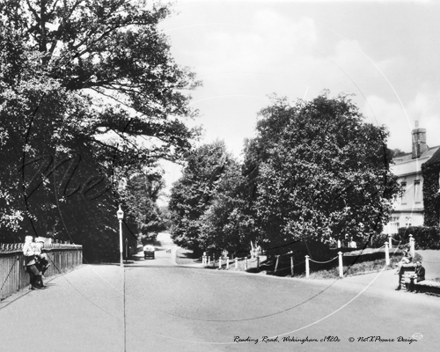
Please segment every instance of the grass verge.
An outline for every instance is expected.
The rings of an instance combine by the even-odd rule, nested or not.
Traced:
[[[385,265],[385,259],[378,259],[378,260],[356,263],[351,266],[344,266],[343,269],[344,277],[360,275],[373,273],[381,271]],[[335,268],[328,270],[323,270],[311,272],[309,277],[312,279],[333,279],[339,277],[339,268]],[[396,266],[400,259],[398,258],[390,258],[390,265],[384,270],[392,270],[396,268]],[[301,275],[300,277],[305,277],[305,275]]]

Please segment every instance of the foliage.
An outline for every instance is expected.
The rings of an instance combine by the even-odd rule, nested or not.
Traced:
[[[249,255],[250,241],[255,242],[256,239],[252,232],[255,221],[251,216],[246,195],[245,179],[242,174],[241,165],[232,159],[229,167],[225,170],[224,175],[212,199],[211,203],[204,213],[200,218],[204,248],[209,252],[214,251],[220,252],[226,250],[236,256]]]
[[[247,189],[253,211],[253,218],[257,220],[255,228],[265,240],[265,248],[284,245],[300,239],[328,243],[349,235],[356,241],[361,242],[382,230],[382,224],[387,222],[390,214],[392,196],[398,192],[396,178],[389,172],[390,153],[386,146],[387,133],[384,127],[377,127],[365,122],[355,105],[345,95],[331,99],[325,94],[309,102],[299,101],[292,106],[284,99],[275,98],[270,106],[261,110],[257,130],[257,137],[248,141],[246,146],[244,170],[247,181]]]
[[[173,236],[177,243],[192,249],[203,249],[209,252],[226,249],[230,252],[248,251],[250,241],[258,241],[270,257],[291,251],[296,260],[307,254],[317,260],[328,260],[330,251],[329,245],[348,236],[361,243],[380,235],[383,223],[388,221],[393,196],[400,192],[395,177],[390,173],[389,168],[392,152],[386,148],[387,133],[384,127],[376,127],[363,121],[363,117],[349,99],[344,96],[331,99],[325,94],[308,103],[300,101],[291,106],[285,99],[274,99],[273,104],[261,111],[256,138],[246,141],[242,167],[231,159],[226,163],[224,146],[204,145],[190,156],[182,178],[174,185],[170,205],[173,216]]]
[[[391,155],[391,157],[394,158],[403,156],[407,154],[408,153],[406,153],[400,149],[396,148],[391,150],[390,149]]]
[[[394,238],[395,240],[400,241],[404,244],[409,244],[409,235],[412,234],[415,241],[415,248],[424,250],[427,249],[440,249],[440,227],[416,226],[412,227],[405,227],[399,228],[398,233]]]
[[[172,237],[176,244],[197,252],[208,246],[223,245],[229,240],[236,235],[235,230],[239,224],[238,219],[233,219],[234,214],[227,214],[223,211],[230,205],[220,203],[220,197],[224,202],[228,196],[227,192],[234,184],[240,176],[238,165],[227,152],[224,143],[218,141],[211,144],[203,145],[188,155],[182,177],[174,184],[171,193],[169,208],[171,213],[172,231]],[[220,233],[222,226],[230,226],[226,234]],[[236,198],[228,198],[234,203],[239,202]],[[223,221],[226,216],[227,222]]]
[[[168,205],[163,205],[165,206],[160,206],[159,209],[163,223],[164,227],[164,231],[170,231],[171,229],[172,224],[171,219],[171,213],[169,210]]]
[[[122,191],[121,200],[126,204],[126,222],[131,221],[134,225],[131,231],[140,236],[143,243],[154,241],[159,232],[165,230],[165,225],[162,219],[161,212],[156,202],[164,185],[162,175],[157,173],[137,173],[130,176],[127,182],[126,188]]]
[[[440,191],[439,183],[440,167],[439,156],[439,152],[436,152],[426,163],[422,165],[423,185],[423,194],[424,216],[424,226],[440,226],[440,196],[439,189]]]
[[[56,236],[89,245],[89,250],[104,255],[116,253],[116,202],[119,198],[117,183],[120,179],[154,167],[158,159],[181,160],[198,132],[186,126],[185,119],[194,117],[198,113],[189,106],[190,97],[187,92],[198,85],[193,73],[173,61],[167,39],[158,29],[158,25],[170,12],[168,5],[154,4],[148,9],[142,1],[106,0],[11,0],[0,4],[2,23],[0,27],[0,115],[2,122],[0,129],[0,149],[3,165],[0,175],[0,241],[13,242],[22,240],[26,231],[36,235],[45,235],[50,232]],[[145,224],[146,219],[135,219],[134,224]]]
[[[387,242],[389,242],[389,238],[388,234],[380,233],[382,234],[376,234],[370,238],[370,239],[367,244],[368,247],[375,248],[381,248]]]

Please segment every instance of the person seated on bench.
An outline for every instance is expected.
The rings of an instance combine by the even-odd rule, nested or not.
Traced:
[[[412,257],[409,249],[403,249],[403,256],[401,260],[397,263],[397,268],[395,274],[398,275],[402,266],[403,265],[412,263],[413,259]]]
[[[423,266],[422,265],[420,260],[419,260],[417,261],[416,262],[415,270],[414,273],[410,275],[409,291],[411,292],[415,290],[415,283],[417,283],[425,280],[425,270]]]
[[[405,270],[403,269],[406,267],[413,267],[414,265],[412,262],[413,259],[409,250],[410,249],[404,249],[404,255],[400,262],[399,261],[398,266],[395,274],[399,274],[398,288],[397,286],[396,290],[400,290],[401,288],[401,283],[403,274]]]
[[[416,280],[416,282],[424,281],[425,279],[425,269],[422,265],[421,261],[420,260],[416,261],[416,264],[415,273],[410,277]]]

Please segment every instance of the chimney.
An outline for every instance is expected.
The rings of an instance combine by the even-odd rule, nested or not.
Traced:
[[[416,120],[415,125],[416,128],[412,130],[412,158],[419,158],[428,148],[426,144],[426,129],[422,128],[418,128],[418,120],[417,122]]]

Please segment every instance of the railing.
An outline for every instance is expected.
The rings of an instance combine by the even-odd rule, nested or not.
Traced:
[[[296,266],[301,265],[305,262],[305,277],[310,278],[310,262],[317,264],[328,264],[338,259],[338,273],[340,278],[344,278],[344,264],[347,264],[350,268],[354,263],[346,263],[352,255],[339,251],[336,256],[324,261],[318,261],[312,258],[308,255],[305,256],[305,260],[298,263],[294,262],[293,254],[291,251],[287,253],[276,255],[273,274],[275,274],[280,270],[286,269],[287,267],[280,268],[279,265],[281,257],[290,257],[290,262],[289,266],[291,276],[294,277],[294,270]],[[205,252],[202,257],[202,265],[213,268],[224,269],[232,268],[238,270],[247,270],[260,267],[260,256],[255,256],[254,258],[244,257],[237,257],[232,260],[228,257],[216,257],[215,255],[209,256]],[[359,248],[354,250],[361,253],[356,255],[356,257],[369,256],[384,253],[386,267],[391,265],[390,254],[395,255],[402,244],[400,240],[395,248],[393,248],[392,243],[393,239],[389,235],[389,239],[382,247],[374,249],[365,249]],[[410,235],[408,244],[404,246],[408,246],[413,258],[415,253],[415,241],[412,235]]]
[[[227,256],[226,257],[222,256],[216,258],[215,255],[209,256],[208,257],[205,253],[202,257],[202,264],[206,267],[216,268],[221,269],[234,269],[244,271],[251,269],[258,269],[260,266],[260,261],[261,259],[259,255],[252,257],[236,257],[232,259]]]
[[[24,258],[22,250],[23,243],[15,243],[13,244],[0,244],[0,300],[12,294],[29,285],[29,274],[25,271],[24,262]],[[44,276],[49,277],[74,268],[82,263],[82,245],[58,244],[51,244],[44,247],[47,251],[48,259],[50,265]]]
[[[313,262],[319,264],[326,264],[335,260],[338,259],[338,265],[339,277],[342,278],[344,277],[344,270],[343,272],[344,264],[344,259],[348,259],[351,255],[350,253],[344,254],[340,251],[337,256],[326,261],[319,261],[313,260],[309,255],[305,255],[306,271],[305,275],[308,279],[310,275],[310,266],[309,262]],[[393,238],[389,237],[389,241],[385,242],[383,246],[379,248],[373,250],[359,249],[362,254],[356,254],[357,258],[364,255],[371,255],[377,253],[383,253],[385,258],[385,266],[391,266],[390,256],[390,252],[393,248],[392,247],[392,239]],[[414,257],[415,253],[415,241],[412,235],[410,235],[408,244],[404,245],[409,247],[412,257]],[[395,254],[401,245],[400,241],[391,254]],[[347,265],[352,266],[353,262]]]

